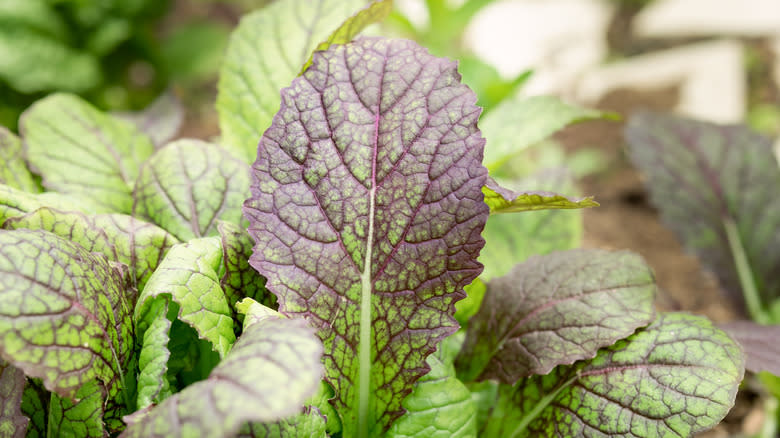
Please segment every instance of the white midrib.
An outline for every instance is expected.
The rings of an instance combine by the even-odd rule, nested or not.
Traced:
[[[358,353],[359,357],[358,396],[358,423],[357,434],[358,438],[367,438],[369,434],[369,418],[371,367],[371,341],[372,319],[371,311],[372,291],[371,262],[372,258],[373,246],[376,186],[376,175],[377,143],[379,119],[379,113],[378,108],[375,123],[375,138],[371,174],[371,186],[369,195],[368,229],[363,271],[360,276],[361,282],[361,297],[359,343]]]

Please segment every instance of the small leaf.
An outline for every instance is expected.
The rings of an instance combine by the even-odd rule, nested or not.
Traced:
[[[136,112],[116,112],[112,113],[113,116],[130,122],[136,125],[139,130],[148,136],[156,148],[160,148],[175,137],[182,125],[184,118],[184,109],[180,101],[173,92],[169,90],[162,94],[156,99],[144,110]]]
[[[577,198],[570,198],[556,193],[545,191],[529,191],[517,192],[500,186],[494,179],[490,178],[482,190],[485,197],[485,203],[490,207],[491,213],[514,213],[519,212],[552,209],[576,209],[600,206],[593,199],[593,197]]]
[[[42,378],[47,389],[73,400],[84,383],[99,380],[112,398],[118,392],[124,367],[133,347],[133,326],[130,317],[131,308],[120,272],[100,254],[90,253],[79,245],[47,232],[24,230],[0,230],[0,300],[0,356],[25,372],[28,376]]]
[[[30,419],[22,414],[21,407],[22,399],[26,380],[23,371],[0,359],[0,437],[19,438],[25,437]]]
[[[242,219],[241,204],[249,194],[249,167],[215,145],[198,140],[184,139],[169,144],[155,153],[142,167],[134,192],[134,214],[144,217],[165,229],[183,242],[194,238],[216,235],[218,219],[236,223]]]
[[[505,100],[480,120],[480,127],[487,141],[483,163],[491,172],[497,169],[510,158],[531,145],[547,138],[560,129],[570,124],[589,120],[609,118],[615,119],[615,115],[594,110],[586,109],[567,104],[554,97],[538,96],[520,100],[516,99]]]
[[[656,287],[652,273],[640,257],[629,252],[610,252],[599,250],[573,250],[532,257],[516,267],[506,276],[490,281],[480,310],[470,321],[466,341],[455,363],[462,381],[496,379],[510,385],[531,374],[546,374],[556,366],[594,357],[598,349],[612,344],[652,321],[654,316],[653,301]]]
[[[370,18],[379,18],[375,10],[382,10],[391,2],[384,0],[379,6],[369,5],[366,10],[370,11],[361,13],[344,27],[343,23],[365,6],[366,0],[289,0],[271,4],[243,17],[237,29],[232,33],[220,75],[218,86],[217,107],[224,145],[247,162],[252,162],[257,154],[257,144],[280,106],[279,90],[289,84],[299,73],[314,50],[332,38],[337,42],[347,42],[368,23]]]
[[[214,351],[224,358],[234,342],[233,322],[226,298],[220,286],[220,278],[219,273],[222,268],[222,252],[219,238],[203,238],[176,245],[171,249],[150,278],[140,296],[135,311],[135,319],[137,326],[137,336],[145,336],[145,332],[159,314],[159,306],[155,301],[175,302],[179,307],[178,319],[186,323],[197,331],[199,337],[210,342]]]
[[[275,318],[271,317],[248,326],[231,351],[211,373],[208,379],[191,385],[163,401],[146,415],[129,424],[122,437],[216,437],[233,436],[245,421],[272,422],[299,413],[306,400],[319,388],[322,371],[320,360],[322,353],[322,345],[304,321]]]
[[[141,348],[138,359],[139,371],[137,385],[138,392],[137,397],[137,408],[141,410],[161,402],[171,395],[170,383],[166,375],[168,368],[168,361],[171,355],[168,345],[170,339],[169,335],[175,315],[169,315],[169,303],[164,300],[154,300],[144,316],[145,325],[142,333]]]
[[[161,261],[163,256],[177,241],[174,237],[159,227],[126,215],[112,214],[87,215],[76,212],[65,212],[45,207],[28,214],[9,219],[2,225],[5,229],[38,229],[51,232],[79,244],[90,252],[100,252],[110,260],[120,262],[128,266],[132,275],[133,283],[137,290],[142,290],[148,279]]]
[[[25,416],[30,419],[27,428],[26,438],[45,438],[47,427],[49,398],[50,400],[52,394],[46,391],[39,379],[27,379],[22,400],[21,409]]]
[[[780,337],[780,325],[761,325],[751,321],[741,320],[718,325],[743,347],[745,353],[746,369],[752,372],[767,371],[780,377],[780,345],[778,341]]]
[[[68,435],[76,437],[102,438],[108,435],[104,425],[103,417],[105,413],[103,409],[105,394],[100,387],[94,380],[85,383],[76,394],[77,402],[60,397],[56,394],[52,394],[49,409],[48,423],[47,427],[48,431],[47,436],[57,436]]]
[[[583,232],[582,213],[576,210],[541,210],[518,215],[491,214],[483,232],[486,243],[480,254],[479,261],[486,267],[479,279],[486,281],[505,275],[518,263],[522,262],[533,255],[542,255],[557,251],[567,250],[579,247]],[[560,169],[548,169],[523,180],[513,183],[513,187],[533,187],[556,192],[575,192],[573,177],[568,172]]]
[[[226,222],[220,222],[217,227],[220,235],[223,254],[224,273],[220,280],[220,284],[228,300],[228,304],[235,314],[236,303],[246,296],[265,305],[275,305],[275,298],[265,287],[266,280],[254,269],[249,265],[249,261],[254,243],[247,231],[233,224]]]
[[[626,339],[600,351],[596,358],[570,366],[559,366],[549,374],[526,379],[513,387],[500,385],[497,401],[481,435],[512,438],[522,437],[597,436],[611,437],[662,436],[687,437],[716,425],[731,409],[744,371],[742,354],[738,345],[706,318],[684,314],[663,314],[649,326]]]
[[[20,129],[26,148],[27,158],[33,170],[41,175],[43,186],[50,190],[86,196],[97,203],[115,212],[130,214],[133,200],[131,194],[132,188],[142,162],[152,154],[153,147],[149,139],[130,123],[104,114],[76,96],[65,94],[53,94],[35,103],[20,117]]]
[[[50,207],[65,211],[76,211],[88,213],[100,213],[105,212],[108,210],[83,197],[63,194],[54,192],[30,193],[14,188],[4,184],[0,184],[0,225],[8,219],[25,215],[34,211],[42,207]]]
[[[659,208],[662,219],[717,278],[735,304],[743,305],[743,290],[728,235],[729,223],[735,228],[736,243],[747,260],[746,274],[763,302],[768,303],[780,296],[780,229],[780,201],[775,188],[780,187],[780,169],[772,149],[772,141],[741,126],[724,126],[650,113],[640,113],[630,119],[626,132],[632,160],[647,176],[647,187],[654,205]],[[751,313],[758,317],[760,303],[754,303]]]
[[[40,188],[35,182],[32,175],[27,167],[22,154],[22,144],[19,138],[3,126],[0,126],[0,161],[3,165],[0,169],[0,184],[5,184],[9,186],[23,191],[35,193],[39,192]]]
[[[404,400],[403,405],[407,411],[404,415],[394,422],[386,436],[390,438],[457,438],[476,437],[476,409],[469,390],[455,376],[454,366],[445,364],[434,355],[428,356],[427,362],[431,368],[430,372],[418,380],[412,393]]]
[[[344,436],[378,436],[404,411],[401,402],[428,368],[425,360],[439,342],[457,329],[453,304],[464,296],[463,287],[473,281],[483,267],[475,260],[484,242],[480,235],[489,212],[481,192],[487,173],[479,163],[484,143],[475,124],[479,114],[474,93],[459,82],[455,62],[434,57],[412,41],[367,38],[316,53],[311,67],[282,92],[282,107],[262,139],[253,171],[252,197],[245,204],[245,213],[251,224],[249,231],[257,243],[249,263],[268,279],[266,287],[278,297],[280,313],[302,316],[315,326],[325,346],[326,379],[336,391],[335,405],[343,419]]]

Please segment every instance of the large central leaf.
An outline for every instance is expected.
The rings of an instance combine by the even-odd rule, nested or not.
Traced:
[[[335,403],[344,420],[344,437],[378,435],[404,410],[400,403],[418,378],[428,371],[425,360],[440,341],[458,327],[452,316],[455,302],[464,296],[463,290],[482,270],[476,259],[484,243],[480,235],[489,212],[481,191],[487,172],[481,165],[484,142],[475,124],[480,111],[475,105],[476,97],[461,81],[454,62],[434,57],[411,41],[366,39],[315,54],[311,68],[282,93],[282,107],[261,141],[253,173],[252,197],[244,206],[256,244],[251,263],[268,280],[267,288],[278,295],[281,313],[306,317],[316,327],[325,347],[326,377],[337,392]]]

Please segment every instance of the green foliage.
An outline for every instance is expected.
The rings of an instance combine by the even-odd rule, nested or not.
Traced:
[[[454,62],[434,56],[412,41],[355,37],[363,27],[388,15],[391,2],[281,0],[246,17],[233,35],[220,81],[218,105],[223,138],[214,144],[192,139],[172,140],[183,117],[174,97],[165,94],[143,113],[106,114],[73,94],[57,93],[39,100],[22,117],[20,136],[0,129],[0,157],[8,164],[0,173],[0,434],[13,436],[264,437],[635,436],[688,435],[715,425],[731,408],[745,361],[738,345],[704,318],[681,314],[654,314],[654,275],[638,256],[623,252],[575,250],[583,230],[578,209],[598,205],[590,198],[575,198],[572,178],[557,157],[540,164],[523,154],[567,124],[609,115],[564,104],[552,98],[505,99],[518,80],[487,97],[501,103],[481,119],[475,94],[461,82]],[[11,4],[18,25],[58,42],[70,29],[55,18],[69,10],[67,23],[93,29],[74,40],[99,59],[133,38],[135,27],[120,17],[154,15],[147,0],[95,3],[61,0],[55,9],[42,2],[0,4],[0,25]],[[431,26],[452,37],[488,1],[468,0],[453,10],[442,0],[428,0],[430,10],[453,11],[452,28],[437,15]],[[196,55],[182,34],[167,48],[170,66]],[[528,174],[515,175],[506,162],[526,160]],[[219,30],[200,29],[202,41],[219,39]],[[215,59],[205,54],[194,63],[209,64]]]

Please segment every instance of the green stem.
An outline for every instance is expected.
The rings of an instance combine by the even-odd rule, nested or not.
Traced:
[[[733,219],[727,216],[723,221],[728,242],[730,247],[749,315],[755,321],[762,324],[766,324],[770,323],[768,318],[762,307],[760,296],[758,291],[753,273],[749,265],[746,253],[741,241],[737,227]]]

